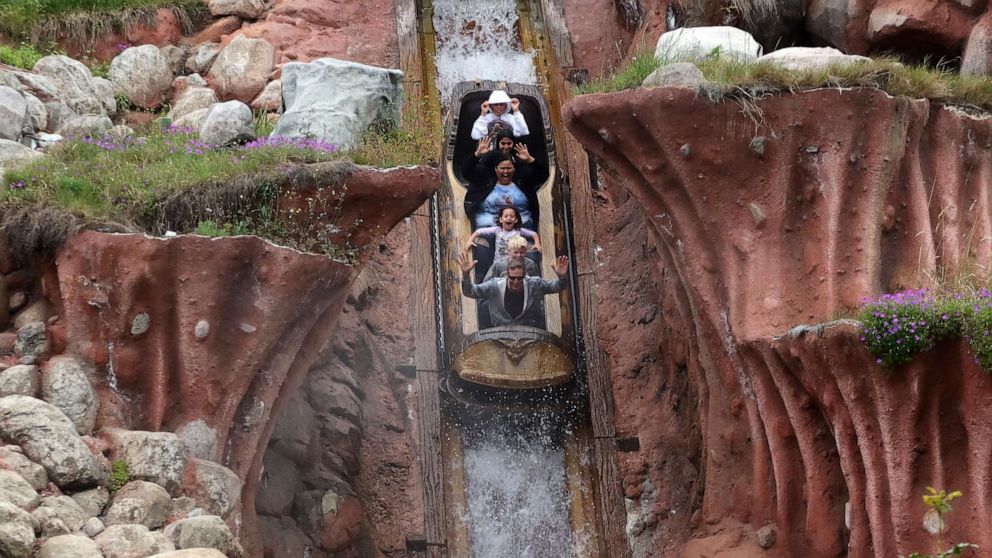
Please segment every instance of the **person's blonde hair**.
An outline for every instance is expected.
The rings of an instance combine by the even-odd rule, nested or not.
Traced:
[[[526,248],[528,244],[525,238],[521,236],[514,236],[507,241],[507,246],[508,250],[512,250],[520,247]]]

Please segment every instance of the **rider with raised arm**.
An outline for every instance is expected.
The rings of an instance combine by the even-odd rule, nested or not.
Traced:
[[[568,256],[560,256],[557,260],[554,268],[557,278],[553,280],[546,280],[540,277],[525,277],[525,263],[519,259],[511,259],[507,265],[507,275],[502,277],[494,277],[480,284],[474,284],[471,279],[471,271],[477,263],[467,251],[460,254],[458,263],[462,271],[461,289],[464,296],[487,301],[493,326],[512,325],[538,326],[543,316],[541,303],[544,295],[560,292],[564,286],[564,280],[568,273]]]
[[[523,115],[519,110],[520,102],[517,98],[511,99],[504,90],[494,90],[491,94],[488,101],[483,103],[480,110],[480,115],[475,121],[471,134],[472,139],[477,140],[489,135],[494,135],[504,129],[510,130],[515,138],[529,135],[529,130]]]

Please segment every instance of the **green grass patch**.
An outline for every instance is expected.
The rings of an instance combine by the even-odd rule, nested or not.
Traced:
[[[769,62],[741,62],[717,55],[693,62],[702,72],[706,80],[700,91],[715,101],[725,98],[807,90],[827,87],[838,88],[866,88],[882,90],[894,96],[930,99],[939,102],[992,111],[992,79],[982,76],[964,76],[946,68],[903,64],[896,59],[889,57],[853,64],[834,64],[822,69],[788,70]],[[676,59],[658,59],[649,51],[632,58],[630,63],[611,75],[577,87],[578,94],[610,92],[638,87],[649,74],[661,66],[680,61]]]
[[[140,23],[154,27],[156,23],[156,11],[161,8],[169,8],[183,27],[184,35],[193,32],[196,25],[207,13],[205,3],[200,0],[0,0],[0,34],[29,41],[33,44],[58,38],[66,38],[79,45],[92,45],[96,39],[115,33],[120,34]]]
[[[374,126],[365,134],[359,144],[350,154],[356,164],[380,167],[391,167],[413,165],[437,166],[443,141],[439,124],[440,117],[424,105],[418,107],[413,105],[403,112],[399,128],[383,128]]]
[[[34,46],[27,43],[23,43],[15,46],[0,44],[0,63],[2,63],[28,70],[32,69],[35,63],[43,57],[52,52],[43,52]]]

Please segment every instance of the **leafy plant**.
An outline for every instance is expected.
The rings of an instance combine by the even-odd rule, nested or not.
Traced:
[[[929,514],[935,517],[934,528],[934,535],[936,539],[934,554],[911,553],[907,558],[945,558],[949,556],[960,555],[967,549],[977,549],[979,546],[969,543],[957,543],[947,549],[942,549],[942,535],[945,528],[945,520],[944,516],[952,510],[950,502],[962,496],[961,491],[955,491],[948,493],[944,490],[939,491],[932,487],[927,487],[927,494],[922,497]]]
[[[23,43],[17,46],[4,45],[0,44],[0,62],[23,69],[32,69],[36,62],[48,54],[39,50],[30,44]]]
[[[112,494],[115,493],[132,480],[131,477],[128,465],[124,460],[115,460],[112,464],[111,472],[108,489]]]

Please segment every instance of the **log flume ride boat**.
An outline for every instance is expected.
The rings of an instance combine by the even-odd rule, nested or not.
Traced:
[[[516,140],[525,143],[533,159],[529,175],[536,190],[535,228],[542,240],[543,254],[527,256],[538,261],[542,278],[555,279],[554,263],[560,255],[571,255],[567,197],[557,159],[548,103],[538,86],[491,81],[462,82],[453,89],[452,104],[445,121],[443,162],[446,186],[441,191],[434,209],[437,228],[438,284],[443,371],[440,385],[449,405],[456,405],[464,411],[528,411],[540,407],[570,408],[583,387],[582,374],[577,374],[578,357],[574,276],[570,270],[562,292],[546,295],[536,317],[513,324],[491,327],[488,310],[474,299],[463,296],[460,287],[461,274],[456,259],[474,230],[465,203],[470,181],[465,172],[466,162],[474,159],[477,142],[470,135],[481,106],[493,90],[502,90],[520,101],[519,109],[527,123],[530,134]],[[484,256],[488,247],[475,248],[477,264],[473,281],[479,284],[486,273],[490,262]]]

